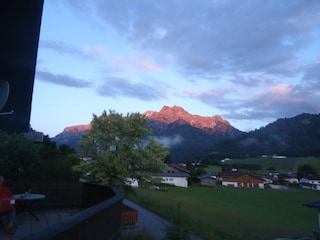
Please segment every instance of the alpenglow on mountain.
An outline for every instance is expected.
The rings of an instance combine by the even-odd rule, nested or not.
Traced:
[[[171,159],[175,162],[183,162],[202,152],[204,150],[214,145],[221,140],[236,137],[242,134],[242,132],[235,128],[227,121],[223,119],[219,116],[205,117],[198,115],[193,115],[184,110],[182,107],[176,106],[171,107],[165,106],[158,112],[154,111],[146,111],[144,114],[148,120],[148,127],[152,129],[155,139],[161,143],[168,147]],[[81,125],[66,127],[63,132],[52,139],[54,141],[59,145],[66,144],[72,147],[77,151],[78,149],[77,143],[85,132],[90,129],[91,124]]]
[[[232,136],[232,134],[238,135],[239,131],[230,125],[230,123],[222,118],[221,116],[217,115],[210,117],[206,117],[198,115],[193,115],[184,110],[182,107],[176,106],[171,107],[165,106],[159,112],[153,111],[148,111],[143,114],[148,118],[150,127],[154,130],[154,126],[152,126],[152,122],[157,121],[155,122],[160,122],[165,126],[173,123],[183,125],[185,124],[190,126],[201,130],[207,133],[212,134],[220,133],[225,134]]]

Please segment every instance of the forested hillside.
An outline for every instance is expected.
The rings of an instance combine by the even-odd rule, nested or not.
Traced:
[[[272,154],[290,156],[320,156],[320,114],[301,114],[295,117],[279,119],[274,122],[254,131],[248,132],[237,138],[225,140],[211,148],[208,152],[218,152],[222,154],[228,154],[229,156],[246,157],[252,157],[264,155],[274,155]]]

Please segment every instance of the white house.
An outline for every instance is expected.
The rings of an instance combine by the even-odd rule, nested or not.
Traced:
[[[262,176],[260,177],[264,180],[264,184],[272,184],[273,183],[273,179],[269,176]]]
[[[274,154],[273,156],[272,154],[272,158],[281,159],[285,159],[286,157],[287,156],[278,155]]]
[[[162,178],[162,183],[174,185],[180,187],[188,187],[188,179],[190,176],[189,174],[190,172],[186,167],[185,165],[173,164],[169,164],[164,172],[156,175],[156,177],[158,177]]]
[[[137,179],[133,178],[126,178],[126,183],[127,185],[132,187],[135,188],[139,187],[139,183],[138,183]]]
[[[293,173],[291,174],[286,174],[284,180],[285,181],[291,184],[295,183],[298,184],[299,182],[298,177],[297,179],[297,174]]]
[[[301,178],[299,182],[300,182],[300,186],[303,188],[315,190],[320,190],[320,176],[312,176],[314,177],[302,178]]]
[[[188,187],[188,178],[190,175],[186,173],[161,173],[156,175],[156,177],[158,177],[162,178],[162,183],[174,185],[180,187]]]

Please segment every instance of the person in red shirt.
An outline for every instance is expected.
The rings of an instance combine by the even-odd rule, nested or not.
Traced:
[[[7,213],[5,217],[7,217],[7,226],[9,230],[10,231],[14,231],[14,230],[16,227],[15,223],[16,215],[16,211],[15,206],[13,209],[8,212]],[[2,176],[0,176],[0,199],[3,198],[13,197],[13,196],[10,190],[7,186],[3,185],[4,181],[4,177]]]

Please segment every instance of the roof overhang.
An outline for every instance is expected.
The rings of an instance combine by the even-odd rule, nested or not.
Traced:
[[[27,132],[30,126],[30,120],[32,97],[37,55],[43,4],[44,0],[20,1],[22,0],[2,0],[0,3],[0,29],[1,33],[0,44],[0,80],[7,83],[9,90],[3,89],[9,95],[2,101],[3,105],[0,111],[0,131],[15,132]]]

